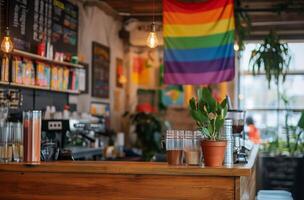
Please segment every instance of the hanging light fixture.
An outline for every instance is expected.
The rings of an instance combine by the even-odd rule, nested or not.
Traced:
[[[8,53],[12,52],[13,48],[13,43],[11,39],[9,34],[9,30],[7,26],[6,31],[6,33],[1,43],[1,49],[4,53]]]
[[[236,41],[234,44],[234,49],[235,51],[239,51],[239,45]]]
[[[147,46],[151,48],[154,48],[158,46],[158,38],[157,36],[155,23],[153,22],[151,26],[151,30],[148,36],[147,41]]]
[[[148,35],[146,43],[148,47],[153,48],[157,47],[158,45],[158,41],[159,43],[156,30],[155,17],[155,0],[153,0],[153,19],[150,29],[149,35]]]
[[[1,49],[4,53],[8,53],[12,52],[14,46],[10,36],[9,29],[9,11],[8,13],[9,5],[9,1],[7,1],[6,18],[6,22],[7,22],[6,26],[5,35],[3,38],[2,42],[1,43]]]

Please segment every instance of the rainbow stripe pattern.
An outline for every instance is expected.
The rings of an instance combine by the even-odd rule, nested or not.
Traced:
[[[231,81],[234,77],[234,51],[233,47],[234,43],[234,13],[233,0],[209,0],[202,2],[188,3],[177,0],[163,0],[163,18],[164,54],[164,63],[165,67],[164,82],[167,84],[204,84],[217,83],[225,81]]]

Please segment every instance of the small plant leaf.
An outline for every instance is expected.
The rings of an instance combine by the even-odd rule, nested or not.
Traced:
[[[222,108],[225,108],[227,105],[227,99],[225,98],[220,104]]]
[[[191,110],[196,110],[197,109],[196,104],[195,98],[193,97],[192,97],[189,102],[189,106]]]
[[[304,129],[304,112],[302,112],[300,118],[298,122],[298,127],[302,129],[303,131]]]
[[[211,112],[216,109],[216,101],[213,97],[211,92],[209,88],[203,88],[202,93],[202,99],[207,102],[208,106],[207,107],[208,112]]]
[[[215,122],[215,127],[217,132],[219,132],[222,127],[224,123],[224,119],[222,118],[217,118]]]

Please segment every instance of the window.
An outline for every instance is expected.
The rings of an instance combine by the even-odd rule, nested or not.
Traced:
[[[284,136],[282,127],[284,126],[285,120],[285,115],[287,112],[291,114],[289,118],[289,123],[296,125],[297,122],[300,116],[300,111],[304,110],[304,58],[303,54],[304,50],[304,43],[288,43],[290,52],[292,56],[292,59],[288,73],[286,77],[286,80],[278,89],[273,81],[271,84],[271,89],[268,88],[268,83],[263,73],[254,76],[251,71],[249,63],[251,51],[257,47],[258,43],[248,43],[240,59],[239,82],[239,104],[241,108],[247,110],[247,116],[251,116],[255,121],[256,126],[261,129],[262,136],[265,140],[268,136],[268,132],[278,133],[279,137]],[[283,94],[289,99],[289,105],[285,105],[278,94]]]

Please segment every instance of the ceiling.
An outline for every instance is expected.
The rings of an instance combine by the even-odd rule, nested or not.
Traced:
[[[251,19],[253,28],[252,29],[250,39],[262,39],[271,29],[276,30],[276,32],[280,34],[281,38],[286,39],[304,39],[304,11],[300,12],[298,8],[304,8],[304,2],[303,0],[239,0],[240,5],[236,5],[236,12],[242,11],[247,12]],[[135,18],[141,21],[152,21],[153,12],[157,21],[162,21],[162,0],[100,0],[98,1],[108,5],[119,15],[125,20],[132,18]],[[286,9],[279,14],[278,11],[279,6]],[[181,0],[190,2],[197,1],[203,1],[201,0]],[[285,3],[288,1],[288,4]]]

